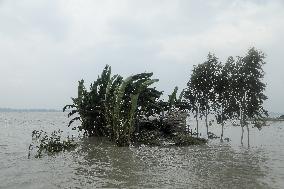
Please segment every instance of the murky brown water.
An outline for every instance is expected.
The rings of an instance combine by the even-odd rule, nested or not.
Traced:
[[[74,132],[65,127],[68,121],[64,113],[5,113],[1,112],[0,117],[0,188],[100,188],[104,187],[109,188],[284,188],[284,122],[277,122],[259,131],[255,128],[250,130],[250,148],[247,147],[246,134],[244,138],[244,146],[240,142],[240,127],[226,127],[224,136],[232,138],[230,142],[221,142],[217,139],[204,146],[176,147],[141,147],[119,148],[101,139],[87,138],[80,141],[80,145],[76,151],[61,153],[53,157],[46,156],[40,159],[27,159],[28,147],[31,142],[31,132],[35,129],[43,129],[49,131],[60,128],[70,134]],[[220,133],[219,127],[213,126],[209,129],[215,133]]]

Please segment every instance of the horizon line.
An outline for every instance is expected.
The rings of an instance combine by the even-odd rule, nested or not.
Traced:
[[[57,112],[62,111],[62,109],[50,108],[14,108],[0,107],[0,111],[50,111]]]

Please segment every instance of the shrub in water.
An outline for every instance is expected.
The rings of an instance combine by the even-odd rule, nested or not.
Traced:
[[[62,151],[74,149],[77,145],[74,140],[73,135],[70,139],[69,135],[65,140],[62,140],[62,136],[61,135],[63,131],[59,130],[55,131],[52,132],[50,136],[46,132],[42,130],[38,131],[39,130],[34,130],[32,133],[32,144],[30,144],[28,157],[30,157],[33,150],[36,150],[36,153],[35,157],[38,158],[42,157],[43,153],[47,153],[48,155],[52,155],[54,154]]]

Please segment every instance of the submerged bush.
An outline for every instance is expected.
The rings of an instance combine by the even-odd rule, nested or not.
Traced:
[[[62,132],[59,128],[59,130],[55,131],[52,132],[50,136],[46,132],[42,130],[38,131],[39,130],[34,130],[32,133],[32,144],[30,144],[29,149],[28,157],[30,158],[32,151],[34,150],[36,151],[35,158],[39,158],[42,157],[43,153],[50,155],[63,151],[74,149],[77,145],[74,140],[73,135],[70,139],[69,135],[66,139],[62,140]]]
[[[187,134],[178,133],[178,134],[173,137],[174,142],[176,146],[181,146],[198,145],[207,143],[207,140],[206,139],[193,137]]]
[[[151,146],[160,146],[161,144],[161,140],[162,133],[160,131],[156,130],[143,130],[138,133],[137,133],[133,139],[133,143],[134,142],[138,144],[143,144]]]

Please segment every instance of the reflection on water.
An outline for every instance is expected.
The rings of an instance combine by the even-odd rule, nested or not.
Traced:
[[[124,148],[118,148],[104,142],[92,139],[88,139],[82,143],[82,148],[78,150],[76,159],[77,167],[74,179],[83,185],[102,187],[135,187],[135,186],[156,188],[165,187],[173,187],[184,188],[188,187],[197,188],[226,188],[230,187],[235,188],[270,188],[265,181],[268,172],[265,166],[266,159],[262,151],[255,149],[243,150],[236,153],[229,145],[215,146],[197,146],[189,148],[185,147],[170,147],[166,148],[156,147]],[[85,183],[87,179],[90,183]]]
[[[260,131],[252,128],[250,133],[251,147],[240,146],[240,127],[227,127],[224,134],[231,138],[230,142],[221,142],[217,139],[204,146],[178,147],[149,147],[145,146],[139,147],[117,147],[103,138],[87,138],[80,140],[80,146],[74,151],[59,154],[53,157],[45,157],[41,159],[27,159],[27,149],[31,139],[31,131],[37,128],[51,131],[59,127],[66,130],[66,124],[67,120],[64,114],[60,113],[6,113],[0,115],[0,188],[103,188],[174,188],[284,188],[284,145],[283,141],[284,127],[283,123],[277,123]],[[219,127],[209,128],[215,133],[219,133]]]

